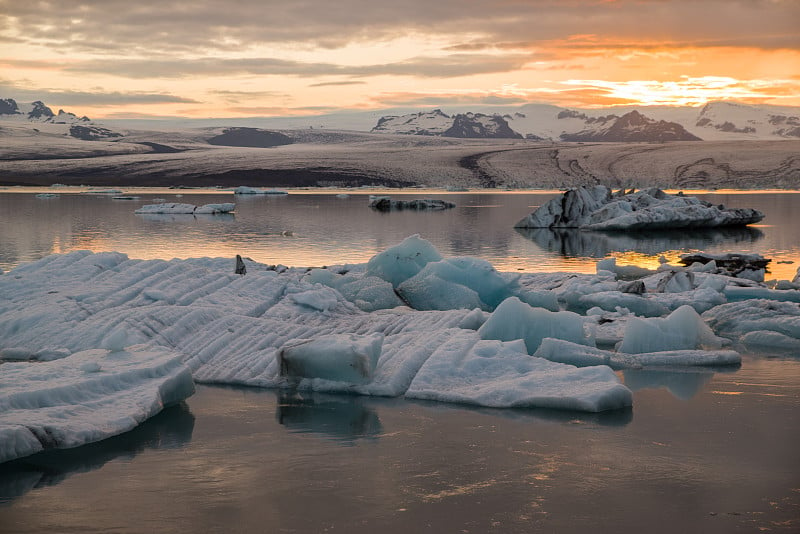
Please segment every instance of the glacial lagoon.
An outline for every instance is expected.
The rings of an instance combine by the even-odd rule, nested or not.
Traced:
[[[795,355],[745,354],[740,369],[626,370],[618,374],[635,395],[633,409],[593,414],[538,409],[494,410],[425,402],[199,385],[197,394],[126,434],[77,449],[43,454],[0,466],[0,532],[80,531],[85,532],[248,532],[257,531],[604,532],[641,530],[722,532],[797,531],[800,508],[800,471],[796,449],[800,401],[800,359]],[[346,199],[332,193],[294,192],[287,196],[236,197],[235,216],[136,216],[133,209],[157,197],[196,204],[230,202],[232,193],[164,190],[138,193],[134,201],[65,193],[56,198],[37,198],[31,193],[0,191],[0,268],[5,270],[54,252],[118,250],[138,259],[242,255],[264,263],[303,266],[360,263],[411,234],[420,233],[447,256],[475,256],[490,261],[499,271],[534,272],[564,271],[594,272],[596,260],[613,255],[619,262],[654,267],[662,254],[672,261],[682,252],[755,252],[774,259],[767,277],[792,278],[800,263],[800,193],[709,193],[702,198],[733,207],[755,207],[768,215],[760,225],[745,229],[639,237],[568,232],[517,232],[512,224],[554,193],[390,193],[398,198],[444,197],[458,205],[447,211],[378,213],[367,208],[367,192],[350,192]]]

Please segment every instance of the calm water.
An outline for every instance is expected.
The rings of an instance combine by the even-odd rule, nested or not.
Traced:
[[[672,259],[687,251],[730,252],[758,252],[773,259],[772,276],[791,279],[800,264],[800,193],[730,194],[707,194],[702,196],[712,202],[732,207],[755,207],[767,214],[762,224],[749,228],[660,234],[646,238],[585,232],[515,231],[513,225],[539,205],[553,197],[555,193],[391,193],[394,198],[444,197],[458,204],[454,210],[423,213],[406,212],[380,213],[367,208],[368,193],[354,194],[341,200],[332,193],[279,196],[236,196],[236,214],[227,216],[202,216],[134,215],[135,208],[156,198],[198,204],[234,201],[233,194],[187,194],[177,197],[174,190],[150,191],[136,201],[118,201],[106,196],[63,194],[58,198],[38,199],[32,194],[0,192],[0,268],[4,269],[54,253],[80,249],[121,251],[136,259],[244,255],[265,263],[304,267],[368,261],[371,256],[417,232],[430,241],[446,256],[469,255],[486,259],[501,271],[568,271],[593,272],[597,259],[613,254],[622,262],[656,267],[660,254]],[[794,265],[776,262],[795,261]]]
[[[755,353],[736,370],[627,371],[619,375],[634,392],[634,409],[597,415],[543,410],[484,410],[452,405],[342,396],[297,396],[265,390],[200,386],[196,395],[129,433],[101,443],[0,465],[0,532],[364,532],[545,532],[549,533],[800,532],[800,357],[769,358]],[[147,194],[140,203],[70,195],[45,201],[28,194],[0,192],[0,264],[4,269],[55,252],[78,249],[119,250],[140,258],[243,254],[268,263],[315,265],[360,261],[416,232],[431,240],[444,255],[479,255],[503,270],[594,270],[595,258],[610,254],[642,264],[696,248],[714,252],[755,251],[783,261],[799,261],[800,194],[708,195],[711,202],[762,209],[768,216],[757,230],[632,239],[623,236],[588,239],[582,234],[521,234],[510,226],[551,195],[513,194],[448,194],[460,207],[442,213],[376,213],[366,208],[366,194],[338,200],[331,194],[237,199],[237,214],[231,217],[139,217],[131,212],[153,196],[198,204],[230,200],[231,195],[187,195],[178,200],[172,191]],[[775,265],[792,275],[798,263]]]

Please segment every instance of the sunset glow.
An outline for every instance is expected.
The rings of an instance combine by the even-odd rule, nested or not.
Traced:
[[[190,3],[123,2],[35,1],[0,0],[0,96],[24,102],[38,100],[97,118],[151,116],[221,117],[319,114],[334,111],[403,107],[520,105],[531,101],[590,108],[618,105],[698,105],[717,100],[780,105],[800,105],[800,38],[796,28],[800,15],[800,3],[787,0],[756,0],[749,2],[666,0],[627,1],[551,0],[512,2],[405,2],[394,5],[347,0],[333,4],[316,0],[288,3],[246,0],[233,4],[204,0]]]

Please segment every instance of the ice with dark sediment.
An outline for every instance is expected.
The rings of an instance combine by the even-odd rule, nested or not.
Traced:
[[[369,201],[368,206],[378,211],[397,211],[401,210],[422,211],[435,211],[449,209],[456,207],[455,203],[439,199],[424,199],[402,200],[393,199],[387,196],[372,196]]]
[[[656,188],[651,188],[637,192],[620,191],[615,193],[607,187],[598,185],[591,187],[583,186],[569,190],[559,196],[552,199],[518,222],[515,228],[576,228],[592,230],[656,230],[686,228],[709,228],[747,225],[760,221],[764,215],[755,209],[745,208],[728,208],[682,194],[670,195]]]

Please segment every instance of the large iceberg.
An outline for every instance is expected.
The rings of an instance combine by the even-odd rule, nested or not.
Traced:
[[[583,186],[568,190],[560,196],[552,199],[518,222],[515,228],[579,228],[593,230],[655,230],[686,228],[706,228],[748,225],[759,221],[765,216],[760,212],[749,208],[728,208],[682,194],[670,195],[656,188],[652,188],[637,192],[620,191],[614,194],[607,186]]]
[[[78,352],[58,360],[39,363],[3,363],[0,368],[0,463],[48,449],[70,448],[101,440],[130,430],[165,407],[183,400],[194,392],[194,384],[190,371],[182,362],[182,354],[165,349],[134,346],[125,351],[98,349]]]

